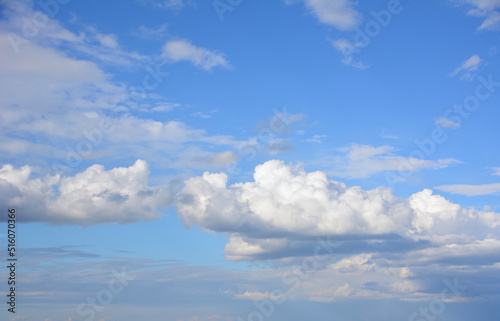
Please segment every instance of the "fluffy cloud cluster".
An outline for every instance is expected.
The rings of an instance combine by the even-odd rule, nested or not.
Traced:
[[[495,276],[500,267],[500,214],[462,207],[427,189],[416,193],[405,199],[395,197],[389,188],[381,187],[366,191],[357,186],[348,187],[343,183],[331,180],[322,171],[306,172],[299,166],[288,165],[278,160],[272,160],[255,167],[254,181],[228,185],[226,174],[208,173],[187,180],[183,189],[176,197],[175,204],[179,216],[187,226],[197,225],[206,230],[227,235],[229,239],[224,251],[227,260],[271,261],[278,267],[276,277],[283,281],[287,299],[328,302],[350,298],[366,298],[373,297],[414,301],[428,300],[439,295],[441,288],[436,288],[435,284],[443,283],[443,279],[456,277],[471,291],[463,294],[467,299],[481,295],[487,297],[495,294],[493,288],[500,286],[500,280]],[[273,288],[262,285],[233,293],[235,298],[260,301],[270,299]],[[489,278],[490,289],[474,282],[478,277]]]
[[[163,186],[152,187],[148,185],[149,170],[145,161],[137,160],[134,165],[127,168],[123,167],[106,171],[102,165],[94,165],[72,177],[48,176],[40,178],[32,178],[32,169],[29,165],[17,169],[11,165],[4,165],[0,170],[0,203],[5,208],[16,208],[22,220],[29,221],[47,222],[57,224],[70,224],[89,225],[109,222],[128,223],[143,220],[152,220],[160,217],[160,208],[166,206],[171,198],[169,190]]]
[[[290,246],[290,241],[296,241],[299,247],[319,237],[336,237],[340,240],[358,240],[355,251],[374,249],[382,250],[394,245],[394,242],[414,242],[418,239],[427,238],[433,235],[444,235],[456,233],[462,226],[482,226],[487,229],[494,229],[500,222],[498,214],[467,209],[451,202],[427,189],[414,194],[407,199],[401,199],[393,195],[390,189],[381,187],[366,191],[357,186],[347,188],[343,183],[330,180],[320,171],[308,173],[298,166],[289,166],[278,160],[272,160],[256,167],[254,175],[254,182],[238,183],[227,187],[227,178],[225,174],[211,174],[207,172],[200,177],[194,177],[186,181],[185,188],[176,196],[176,209],[180,217],[187,226],[195,224],[206,230],[229,234],[230,240],[225,249],[226,257],[230,259],[261,259],[291,255],[283,251]],[[370,244],[369,240],[379,240]]]

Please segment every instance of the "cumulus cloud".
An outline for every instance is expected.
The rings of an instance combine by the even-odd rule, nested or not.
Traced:
[[[282,161],[272,160],[256,167],[254,175],[254,182],[238,183],[228,186],[226,174],[211,174],[207,172],[200,177],[193,177],[186,181],[183,190],[177,195],[175,205],[178,215],[187,227],[197,225],[206,230],[224,233],[230,237],[225,249],[226,258],[234,260],[249,260],[298,255],[299,251],[292,254],[288,251],[291,240],[300,240],[307,249],[307,242],[317,237],[334,236],[340,241],[351,240],[341,251],[384,251],[398,242],[408,248],[416,246],[412,238],[438,234],[453,233],[454,229],[472,222],[489,227],[496,227],[499,214],[482,212],[464,208],[427,189],[414,194],[407,199],[401,199],[393,195],[389,188],[381,187],[366,191],[357,186],[349,187],[342,183],[328,179],[325,173],[319,171],[308,173],[298,166],[285,165]],[[368,240],[379,240],[374,243]]]
[[[197,47],[184,39],[173,40],[166,43],[163,47],[162,57],[170,61],[176,62],[181,61],[188,61],[197,67],[201,68],[208,71],[217,66],[226,68],[230,68],[230,64],[226,59],[224,54],[219,52],[209,50],[209,49]]]
[[[18,168],[8,164],[3,166],[0,170],[0,203],[5,207],[12,207],[23,213],[21,220],[31,222],[45,222],[55,224],[72,224],[85,226],[110,222],[123,223],[129,223],[144,220],[153,220],[161,217],[161,208],[167,206],[171,198],[171,191],[165,186],[148,186],[148,180],[149,170],[146,162],[138,159],[132,166],[116,168],[106,171],[102,165],[93,165],[84,171],[73,176],[63,177],[59,175],[40,177],[34,177],[32,168],[28,165]]]
[[[427,300],[438,294],[434,284],[442,281],[444,272],[449,276],[459,275],[461,280],[471,280],[472,276],[499,272],[499,243],[500,213],[462,207],[427,188],[404,199],[394,196],[389,188],[381,187],[366,191],[356,186],[348,187],[344,184],[330,179],[321,171],[307,172],[300,166],[286,164],[278,160],[272,160],[255,167],[254,181],[227,185],[227,175],[207,172],[202,176],[189,178],[175,200],[175,208],[182,222],[188,227],[196,225],[207,231],[222,233],[230,239],[223,250],[227,260],[270,261],[276,264],[271,273],[284,282],[286,299],[328,302],[356,298],[377,297],[412,301]],[[238,291],[228,291],[234,298],[258,301],[276,299],[271,287],[264,284]],[[356,155],[363,158],[363,150]]]

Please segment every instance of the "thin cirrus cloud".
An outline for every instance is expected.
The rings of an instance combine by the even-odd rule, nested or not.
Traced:
[[[437,119],[435,123],[436,125],[442,128],[457,128],[461,125],[453,121],[447,119],[443,117],[441,117]]]
[[[465,184],[443,185],[435,187],[436,189],[454,194],[458,194],[468,196],[492,195],[500,194],[500,183],[492,183],[490,184],[471,185]]]
[[[40,12],[35,10],[26,2],[20,2],[4,2],[3,10],[6,20],[0,22],[0,25],[5,33],[5,39],[9,40],[11,47],[9,50],[18,53],[31,50],[32,46],[42,46],[55,48],[60,46],[64,46],[84,55],[90,60],[110,64],[126,66],[131,66],[135,63],[148,61],[147,57],[136,52],[124,49],[120,44],[116,35],[112,34],[105,34],[91,26],[84,26],[84,31],[79,32],[78,35],[61,25],[57,20],[47,17],[47,21],[39,30],[37,29],[36,34],[28,40],[18,35],[24,34],[24,27],[26,23],[26,17],[38,16]]]
[[[156,121],[149,112],[166,113],[179,106],[176,102],[166,101],[153,92],[146,92],[140,102],[133,99],[133,88],[112,80],[112,76],[103,70],[102,65],[111,62],[127,65],[134,61],[143,61],[142,55],[128,52],[120,46],[118,36],[99,32],[95,27],[84,27],[85,31],[77,36],[50,18],[42,32],[29,41],[25,40],[13,47],[9,34],[22,34],[22,18],[36,13],[33,9],[23,3],[16,7],[7,5],[4,10],[7,20],[1,22],[6,32],[0,32],[0,50],[4,53],[0,62],[1,81],[0,94],[4,98],[0,103],[1,129],[0,137],[4,143],[0,148],[10,156],[55,156],[57,162],[65,163],[68,152],[64,145],[74,149],[81,140],[88,141],[90,132],[97,141],[92,147],[92,152],[87,152],[81,157],[94,158],[114,152],[137,159],[156,151],[161,160],[167,157],[171,162],[162,161],[163,165],[177,167],[176,160],[191,155],[192,159],[184,159],[185,163],[206,170],[219,168],[224,160],[235,160],[236,156],[224,149],[209,153],[202,150],[196,155],[184,149],[184,144],[190,142],[199,145],[225,145],[233,149],[239,142],[228,136],[218,135],[212,136],[181,121],[174,120]],[[191,56],[201,67],[209,69],[221,62],[216,54],[202,49],[188,46],[188,51],[192,49],[201,54],[201,60],[196,60],[196,52]],[[59,47],[61,41],[85,56],[73,57]],[[108,122],[114,130],[96,135],[102,121]],[[25,138],[32,135],[42,138],[37,144]],[[113,146],[107,149],[100,142],[113,142]],[[145,151],[144,146],[155,147]]]
[[[498,10],[500,7],[500,1],[496,0],[467,0],[464,2],[474,7],[466,12],[471,16],[481,17],[484,18],[483,22],[478,26],[477,30],[498,30],[500,26],[500,13]],[[461,1],[459,3],[463,5],[464,1]]]
[[[329,167],[327,173],[334,176],[345,178],[367,178],[380,172],[389,171],[415,172],[426,169],[429,170],[444,168],[452,164],[460,163],[460,161],[455,159],[449,159],[427,160],[418,158],[401,156],[393,154],[394,148],[388,145],[379,146],[352,144],[349,146],[337,149],[345,155],[331,157],[323,162]]]
[[[452,72],[451,71],[450,76],[455,76],[460,74],[460,79],[463,80],[470,80],[474,79],[475,75],[475,73],[474,72],[478,70],[478,68],[481,64],[483,62],[479,55],[475,54],[466,60],[458,67]]]
[[[346,39],[337,39],[339,40],[332,41],[332,45],[339,53],[343,55],[342,62],[343,64],[362,70],[367,69],[369,66],[362,62],[354,59],[353,55],[357,48],[357,44],[355,44]]]
[[[487,184],[479,184],[475,185],[471,184],[457,184],[441,185],[434,188],[436,189],[453,194],[458,194],[468,196],[493,195],[500,194],[500,183],[491,183]],[[493,167],[491,175],[500,175],[500,167]]]
[[[209,71],[216,67],[222,67],[227,69],[232,68],[226,59],[224,54],[219,52],[209,50],[205,48],[197,47],[187,40],[183,39],[176,40],[168,41],[163,47],[162,57],[169,61],[177,62],[182,61],[187,61],[199,68]]]

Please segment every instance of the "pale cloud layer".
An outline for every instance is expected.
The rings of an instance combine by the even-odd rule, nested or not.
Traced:
[[[436,125],[442,128],[455,128],[460,127],[460,124],[457,123],[447,119],[443,117],[441,117],[437,119],[435,123]]]
[[[411,172],[416,172],[422,170],[433,170],[443,168],[455,163],[461,163],[455,159],[448,159],[428,160],[412,157],[405,157],[394,154],[394,148],[388,145],[379,146],[352,144],[350,146],[339,148],[339,151],[345,153],[345,155],[332,157],[325,162],[328,168],[333,168],[326,171],[329,175],[345,178],[367,178],[378,173],[386,171]]]
[[[225,174],[208,173],[186,180],[184,189],[176,196],[175,205],[177,213],[187,227],[196,225],[207,231],[222,233],[229,238],[224,251],[226,259],[256,261],[274,260],[278,265],[301,264],[307,277],[301,279],[300,274],[290,273],[282,279],[294,286],[285,293],[289,299],[328,302],[348,298],[380,297],[419,301],[433,296],[424,279],[447,271],[453,275],[469,262],[481,261],[485,269],[498,270],[497,254],[500,249],[500,214],[463,207],[426,188],[405,199],[394,196],[389,188],[381,187],[366,191],[356,186],[348,187],[343,183],[331,180],[322,171],[306,172],[299,166],[286,165],[283,161],[273,160],[255,167],[254,181],[229,185]],[[237,298],[260,301],[272,299],[272,289],[261,286],[261,290],[249,290],[232,294]],[[326,262],[325,253],[335,256],[334,262]],[[471,270],[478,272],[484,268],[470,266]],[[427,270],[428,265],[433,265],[433,269]]]

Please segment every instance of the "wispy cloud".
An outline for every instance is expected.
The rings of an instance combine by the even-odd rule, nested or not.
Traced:
[[[484,17],[484,20],[481,24],[477,29],[480,30],[498,30],[500,26],[500,13],[498,10],[500,7],[500,0],[460,0],[459,3],[472,5],[474,9],[471,9],[466,13],[471,16]]]
[[[348,66],[363,70],[368,68],[369,66],[359,61],[354,58],[354,54],[358,51],[358,46],[346,39],[339,39],[331,42],[333,46],[339,53],[343,55],[342,63]]]
[[[173,40],[166,43],[163,47],[162,57],[170,61],[176,62],[181,61],[187,61],[199,68],[209,71],[213,68],[219,66],[227,69],[232,68],[226,59],[224,54],[216,51],[212,51],[208,49],[195,46],[185,39],[181,39],[179,40]]]
[[[304,142],[313,143],[323,143],[323,139],[328,137],[328,135],[315,135],[313,136],[308,138],[304,140]]]
[[[346,154],[342,156],[334,156],[324,162],[328,168],[326,172],[331,175],[346,178],[366,178],[378,173],[386,171],[417,171],[425,169],[429,169],[433,170],[447,167],[448,165],[461,162],[454,159],[450,159],[428,160],[401,156],[393,154],[394,148],[388,145],[376,147],[369,145],[363,145],[353,144],[347,147],[342,147],[337,150]]]
[[[495,195],[500,193],[500,183],[493,183],[491,184],[469,185],[465,184],[443,185],[435,187],[436,189],[454,194],[457,194],[469,196],[490,195]]]
[[[455,128],[460,127],[460,124],[457,123],[447,119],[443,117],[439,117],[435,122],[436,126],[443,128]]]
[[[477,55],[473,55],[468,59],[466,60],[458,67],[452,72],[451,71],[450,76],[455,76],[459,74],[460,74],[460,79],[463,80],[473,80],[475,76],[475,72],[481,64],[482,62],[481,58]]]
[[[168,28],[167,30],[168,25],[169,24],[165,23],[161,25],[156,27],[147,27],[144,25],[139,26],[139,27],[136,31],[132,33],[133,35],[142,39],[154,39],[156,40],[161,39],[167,36],[168,34]]]

